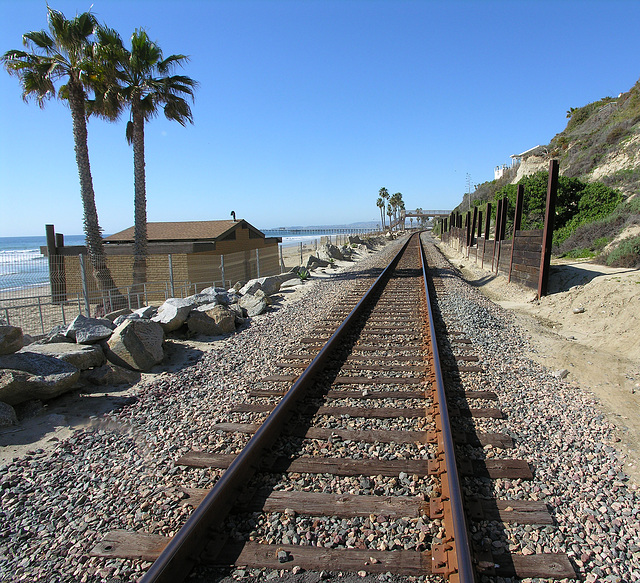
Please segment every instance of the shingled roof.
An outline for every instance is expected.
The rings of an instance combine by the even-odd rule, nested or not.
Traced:
[[[147,222],[147,236],[149,242],[196,241],[215,241],[225,237],[236,228],[249,228],[264,238],[264,234],[244,220],[240,219],[236,221],[229,220],[171,222]],[[106,243],[131,243],[134,239],[134,226],[105,238]]]

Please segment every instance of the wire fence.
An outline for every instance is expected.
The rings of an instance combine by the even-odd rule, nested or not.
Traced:
[[[100,316],[123,307],[133,309],[146,305],[159,305],[169,297],[187,297],[211,286],[228,288],[238,281],[245,282],[253,278],[274,275],[306,263],[308,257],[315,254],[322,243],[329,242],[339,245],[348,242],[348,234],[307,240],[289,245],[282,245],[218,255],[208,253],[151,255],[147,258],[146,281],[138,285],[133,284],[133,257],[126,255],[110,255],[106,257],[107,266],[116,287],[100,289],[96,275],[88,257],[83,254],[46,256],[38,252],[17,253],[0,265],[0,325],[20,326],[25,334],[36,336],[47,334],[56,326],[66,326],[79,314],[92,317]]]

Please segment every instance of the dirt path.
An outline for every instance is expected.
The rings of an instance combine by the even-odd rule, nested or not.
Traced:
[[[559,375],[566,373],[565,381],[579,389],[591,391],[602,405],[602,410],[619,429],[620,448],[628,457],[627,472],[640,485],[640,270],[610,268],[584,261],[553,261],[548,295],[537,301],[535,292],[509,283],[505,277],[479,269],[473,260],[467,260],[456,251],[440,244],[440,249],[460,272],[463,278],[497,304],[512,311],[521,327],[530,335],[532,348],[529,358],[546,366]]]

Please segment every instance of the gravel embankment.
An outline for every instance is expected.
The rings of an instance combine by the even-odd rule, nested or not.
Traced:
[[[89,557],[89,551],[109,530],[122,529],[173,535],[192,510],[182,503],[180,487],[210,487],[219,475],[216,470],[176,467],[173,460],[192,449],[235,454],[249,437],[235,434],[210,434],[209,425],[226,420],[255,422],[264,415],[227,413],[232,406],[246,401],[246,391],[264,375],[277,373],[274,363],[333,308],[357,280],[357,274],[398,248],[394,243],[334,278],[320,281],[298,301],[253,320],[250,327],[226,340],[221,348],[204,354],[201,359],[179,372],[162,374],[137,397],[137,401],[97,420],[94,429],[80,430],[50,453],[36,452],[0,468],[0,581],[96,582],[136,581],[149,564],[123,560],[107,560]],[[509,314],[493,304],[456,276],[444,279],[447,293],[440,298],[442,315],[471,340],[485,372],[479,374],[463,373],[462,382],[467,388],[494,390],[499,396],[505,420],[477,419],[472,423],[481,430],[506,432],[514,437],[514,450],[485,449],[483,456],[527,459],[535,472],[533,481],[466,479],[466,488],[478,495],[544,501],[552,508],[557,525],[543,528],[493,522],[477,523],[472,536],[479,545],[490,548],[497,558],[501,549],[524,553],[567,552],[585,581],[640,582],[640,495],[624,474],[624,461],[614,446],[613,426],[606,422],[590,395],[553,377],[551,372],[527,359],[528,342]],[[340,478],[324,485],[327,491],[383,492],[390,482]],[[286,517],[274,516],[274,523],[252,526],[267,540],[287,534]],[[392,489],[430,489],[429,481],[403,476]],[[280,574],[243,571],[231,575],[254,580],[277,579]],[[299,474],[288,478],[311,488],[309,475]],[[402,538],[401,525],[389,525],[388,537]],[[287,581],[312,581],[302,573],[284,576]],[[439,253],[433,261],[440,268],[452,269]],[[491,401],[473,401],[471,406],[496,406]],[[348,523],[347,536],[360,536]],[[479,450],[459,448],[476,457]],[[383,574],[378,580],[395,580]]]
[[[567,552],[583,580],[628,583],[640,581],[640,497],[637,485],[626,476],[624,470],[625,460],[613,445],[616,441],[614,426],[605,419],[591,394],[558,380],[550,371],[526,357],[530,347],[525,333],[517,327],[510,313],[495,305],[457,276],[451,277],[454,268],[434,249],[429,264],[448,272],[443,281],[447,292],[438,298],[444,321],[470,339],[485,371],[481,373],[462,373],[462,384],[468,389],[493,390],[499,395],[499,406],[505,414],[505,420],[476,419],[472,422],[479,430],[506,432],[514,438],[515,446],[513,450],[496,450],[486,446],[484,456],[523,459],[528,461],[534,472],[533,481],[513,480],[465,479],[468,492],[479,496],[544,501],[551,509],[557,525],[540,528],[535,526],[486,522],[476,524],[473,537],[480,546],[492,550],[496,559],[503,550],[524,554]],[[489,401],[471,401],[470,406],[496,406]],[[472,448],[460,449],[461,453],[473,454]]]
[[[49,454],[39,449],[0,468],[0,580],[39,582],[105,582],[110,580],[135,581],[149,564],[124,560],[107,560],[88,556],[90,551],[108,530],[123,529],[173,536],[192,510],[180,502],[183,496],[178,487],[210,487],[220,474],[216,470],[176,467],[173,461],[193,448],[221,453],[236,453],[249,437],[211,433],[210,424],[229,420],[228,409],[246,400],[246,391],[263,375],[277,373],[275,362],[331,310],[367,270],[380,264],[399,248],[397,241],[329,279],[320,280],[300,299],[252,320],[250,327],[228,338],[221,348],[205,353],[200,360],[178,372],[162,374],[139,394],[134,403],[95,420],[94,428],[77,431]],[[234,414],[233,421],[242,421],[242,414]],[[255,421],[255,415],[246,414],[246,420]]]

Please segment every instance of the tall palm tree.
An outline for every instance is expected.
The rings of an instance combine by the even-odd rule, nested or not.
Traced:
[[[151,40],[143,29],[138,29],[131,35],[131,49],[126,49],[118,32],[101,26],[97,32],[99,47],[105,60],[110,60],[113,67],[113,75],[93,106],[94,111],[111,118],[117,117],[124,107],[129,107],[130,117],[126,127],[126,139],[133,148],[134,170],[134,263],[133,278],[134,288],[146,281],[146,258],[148,254],[144,128],[147,121],[158,115],[161,107],[166,118],[185,126],[187,122],[193,123],[192,113],[187,98],[193,99],[197,82],[187,76],[170,74],[177,65],[184,65],[188,60],[187,56],[179,54],[171,55],[165,58],[159,45]]]
[[[390,202],[392,209],[395,222],[397,223],[398,217],[398,211],[402,203],[402,194],[398,192],[390,196]],[[396,223],[396,229],[398,225]]]
[[[390,195],[386,187],[382,187],[379,191],[379,195],[383,200],[383,209],[386,204],[390,197]],[[383,232],[385,228],[384,219],[383,217],[383,219]],[[384,213],[383,216],[384,218]]]
[[[28,50],[9,50],[0,59],[8,72],[18,77],[22,86],[23,99],[27,101],[32,98],[43,108],[47,99],[57,98],[68,103],[72,119],[75,155],[78,169],[83,210],[83,222],[88,252],[100,291],[114,290],[116,287],[106,263],[103,244],[96,206],[88,152],[85,102],[93,80],[96,75],[93,36],[98,25],[94,16],[87,11],[68,21],[61,12],[48,7],[48,30],[34,31],[23,34],[23,43]],[[58,81],[61,85],[56,89]]]
[[[380,210],[381,218],[381,226],[383,232],[385,227],[384,214],[385,201],[382,197],[378,197],[377,201],[377,205]]]

